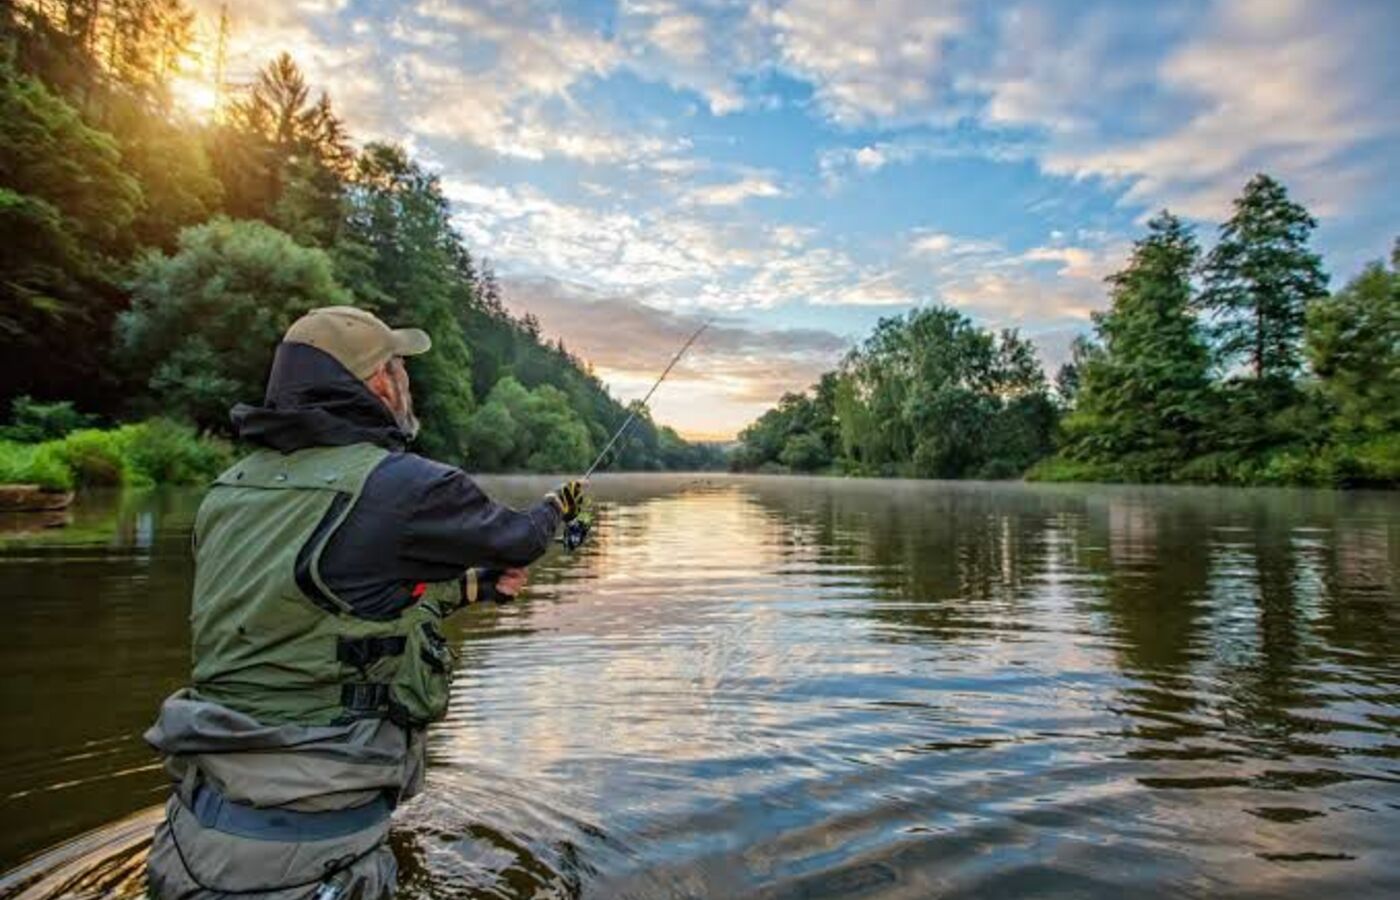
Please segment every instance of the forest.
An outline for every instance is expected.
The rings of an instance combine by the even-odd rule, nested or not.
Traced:
[[[0,4],[0,332],[5,358],[0,403],[8,418],[0,437],[0,478],[22,478],[26,466],[47,472],[74,455],[62,442],[77,429],[120,432],[119,424],[161,417],[159,431],[216,440],[229,435],[228,407],[261,398],[272,349],[293,319],[315,307],[350,302],[431,332],[435,350],[408,363],[423,426],[418,445],[423,453],[479,471],[579,471],[629,413],[562,341],[546,341],[535,318],[510,314],[489,260],[472,253],[455,230],[438,177],[397,145],[354,143],[327,93],[316,90],[286,53],[269,60],[249,85],[225,85],[219,76],[214,116],[201,121],[175,104],[170,86],[192,54],[195,16],[180,0],[55,0]],[[632,470],[699,469],[723,465],[719,448],[687,442],[642,412],[606,466]],[[31,442],[60,441],[46,458]]]
[[[1071,357],[1049,382],[1031,343],[1010,330],[993,335],[953,308],[931,307],[881,321],[872,334],[805,394],[791,393],[742,432],[730,465],[739,470],[940,478],[1029,478],[1037,480],[1380,487],[1400,485],[1400,242],[1388,262],[1373,262],[1334,293],[1310,240],[1317,221],[1275,179],[1261,173],[1246,185],[1207,253],[1190,226],[1166,210],[1152,218],[1121,269],[1107,278],[1108,309],[1093,315],[1092,333],[1075,340]]]

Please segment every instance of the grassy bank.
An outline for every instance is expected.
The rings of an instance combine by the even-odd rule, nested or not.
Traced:
[[[209,481],[232,461],[232,448],[224,441],[200,437],[192,427],[161,418],[109,429],[83,428],[56,439],[39,442],[0,440],[0,484],[35,484],[51,490],[73,490],[78,488],[198,484]]]
[[[1261,456],[1226,452],[1205,455],[1165,470],[1158,466],[1126,460],[1113,465],[1078,460],[1061,453],[1036,463],[1026,474],[1026,480],[1046,482],[1171,483],[1246,486],[1281,486],[1335,488],[1400,488],[1400,435],[1386,435],[1365,440],[1314,447],[1286,447]]]

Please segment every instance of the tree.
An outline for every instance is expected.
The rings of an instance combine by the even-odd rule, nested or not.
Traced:
[[[0,62],[0,247],[0,334],[6,343],[6,378],[0,381],[0,404],[26,393],[41,399],[75,399],[85,409],[108,410],[119,391],[103,364],[112,321],[122,302],[114,282],[120,261],[130,249],[130,226],[143,199],[138,183],[123,171],[121,153],[113,136],[88,126],[74,108],[35,79],[17,73]]]
[[[1010,330],[994,334],[978,327],[956,310],[936,307],[881,321],[869,339],[847,357],[838,371],[823,375],[810,395],[789,393],[740,434],[741,445],[730,462],[741,471],[776,464],[798,471],[816,471],[836,464],[841,470],[875,474],[905,474],[923,477],[1007,477],[1019,474],[1051,449],[1057,415],[1032,344]]]
[[[1334,428],[1346,438],[1400,433],[1400,241],[1396,241],[1389,270],[1380,262],[1373,263],[1335,295],[1312,304],[1308,310],[1306,344],[1307,356],[1320,381],[1320,389],[1336,411]]]
[[[169,257],[153,250],[138,262],[132,285],[132,308],[118,322],[119,357],[160,401],[161,410],[188,418],[205,430],[227,432],[229,407],[237,401],[255,401],[262,396],[271,355],[287,328],[297,318],[315,307],[350,303],[350,294],[334,281],[330,259],[323,251],[299,246],[290,237],[263,223],[219,219],[181,231],[177,252]]]
[[[236,215],[269,219],[280,226],[305,227],[308,213],[314,208],[325,226],[339,221],[341,179],[350,174],[355,161],[344,128],[324,91],[314,100],[301,70],[290,56],[284,52],[260,70],[246,97],[231,104],[227,123],[217,132],[214,144],[216,168],[225,186],[229,211]],[[278,209],[290,181],[296,183],[297,196],[295,209]],[[278,221],[279,214],[289,221]]]
[[[354,261],[354,265],[337,268],[361,305],[373,309],[389,321],[411,322],[434,335],[434,352],[410,359],[408,366],[420,397],[421,445],[426,453],[454,463],[468,459],[465,437],[473,408],[472,356],[460,326],[457,307],[459,288],[457,237],[450,223],[450,210],[436,177],[408,158],[401,148],[371,143],[360,156],[346,194],[348,214],[337,247],[336,262]]]
[[[1075,412],[1064,422],[1069,451],[1077,459],[1117,468],[1136,478],[1163,479],[1201,449],[1201,431],[1211,412],[1208,350],[1192,307],[1191,277],[1200,251],[1190,228],[1165,210],[1148,222],[1148,234],[1136,242],[1126,268],[1110,276],[1111,308],[1094,317],[1098,349],[1079,362]]]
[[[1205,282],[1200,304],[1214,315],[1219,350],[1226,365],[1242,360],[1257,382],[1290,383],[1301,365],[1301,341],[1308,303],[1326,294],[1327,280],[1319,256],[1307,246],[1316,222],[1303,206],[1290,200],[1283,184],[1261,173],[1250,180],[1235,203],[1233,216],[1221,226],[1219,240],[1202,265]]]

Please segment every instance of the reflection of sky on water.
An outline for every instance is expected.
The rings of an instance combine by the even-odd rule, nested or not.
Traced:
[[[1391,848],[1400,817],[1396,756],[1400,690],[1400,509],[1392,496],[1310,493],[660,476],[598,479],[599,514],[593,542],[573,557],[554,552],[536,568],[524,602],[469,610],[452,624],[462,658],[450,718],[431,732],[431,790],[400,812],[396,842],[405,870],[405,896],[636,896],[1002,896],[1042,890],[1096,897],[1147,894],[1385,895],[1400,876]],[[69,544],[47,536],[5,545],[0,578],[35,600],[15,606],[22,651],[1,662],[7,726],[38,708],[70,711],[38,720],[43,752],[28,738],[0,744],[0,813],[38,824],[11,837],[27,847],[142,806],[159,786],[153,775],[116,775],[148,760],[134,740],[161,693],[184,678],[189,502],[155,497],[97,512],[75,509]],[[487,489],[520,504],[539,496],[555,479],[487,479]],[[117,750],[80,758],[90,740],[115,740]],[[81,778],[83,795],[55,786]]]

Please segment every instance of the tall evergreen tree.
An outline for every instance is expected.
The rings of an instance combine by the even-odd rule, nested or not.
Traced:
[[[1191,278],[1200,250],[1190,228],[1165,210],[1148,222],[1148,235],[1136,242],[1127,266],[1107,279],[1111,290],[1111,309],[1095,316],[1097,348],[1078,362],[1076,408],[1065,424],[1072,454],[1079,459],[1114,468],[1136,478],[1164,478],[1197,450],[1210,403],[1209,354],[1192,308]]]
[[[1243,362],[1257,381],[1289,382],[1297,373],[1302,363],[1301,343],[1308,302],[1326,294],[1328,280],[1318,255],[1309,248],[1309,238],[1317,223],[1303,206],[1291,200],[1282,184],[1268,175],[1260,174],[1251,179],[1234,205],[1234,215],[1220,227],[1220,239],[1203,263],[1205,286],[1200,303],[1215,316],[1219,351],[1226,366]]]

